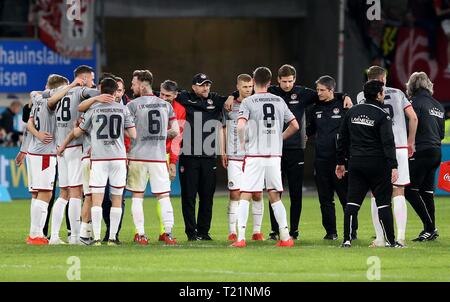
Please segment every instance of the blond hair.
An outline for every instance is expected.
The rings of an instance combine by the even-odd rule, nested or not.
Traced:
[[[414,72],[410,77],[407,83],[406,82],[407,94],[410,97],[412,97],[417,94],[417,93],[420,89],[424,89],[428,91],[432,96],[434,92],[433,88],[434,84],[431,81],[428,76],[425,72]]]

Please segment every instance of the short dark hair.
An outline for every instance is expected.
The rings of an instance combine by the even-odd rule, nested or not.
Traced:
[[[367,74],[368,80],[376,80],[380,78],[378,77],[385,76],[386,76],[387,73],[385,69],[379,66],[372,66],[367,70]]]
[[[173,92],[177,92],[178,88],[178,86],[176,82],[171,80],[166,80],[161,84],[161,88],[162,88],[168,91]]]
[[[378,80],[371,80],[364,84],[364,96],[366,100],[371,101],[375,101],[379,93],[383,91],[384,87],[384,83]]]
[[[101,88],[101,93],[104,94],[108,94],[112,95],[117,91],[118,87],[117,81],[112,78],[105,78],[100,82]]]
[[[278,71],[278,76],[279,78],[291,76],[296,77],[296,70],[292,65],[286,64],[282,66],[281,66]]]
[[[81,74],[87,73],[91,73],[95,71],[94,70],[92,67],[85,65],[79,65],[74,71],[74,76],[77,77]]]
[[[107,78],[111,78],[115,80],[116,80],[116,76],[114,74],[107,72],[103,72],[100,76],[98,80],[99,85],[103,80],[103,79]]]
[[[115,76],[115,78],[114,78],[118,84],[120,81],[123,85],[124,86],[125,86],[125,82],[124,81],[121,77]]]
[[[137,77],[138,80],[142,82],[148,82],[151,87],[153,83],[153,77],[152,73],[148,70],[135,70],[133,73],[133,77]]]
[[[328,88],[327,89],[331,90],[335,90],[336,86],[336,82],[334,78],[330,76],[326,75],[321,77],[315,82],[316,85],[319,84],[324,86]]]
[[[69,83],[68,79],[63,76],[56,74],[50,74],[47,80],[47,85],[49,89],[54,89],[60,87],[60,86],[69,84]]]
[[[253,76],[253,78],[255,82],[255,85],[262,86],[269,84],[271,82],[272,74],[269,68],[265,67],[259,67],[254,71]]]

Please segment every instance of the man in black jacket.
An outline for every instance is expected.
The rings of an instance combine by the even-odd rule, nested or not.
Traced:
[[[384,83],[374,80],[365,83],[364,92],[366,103],[358,105],[350,109],[345,117],[339,132],[337,154],[336,176],[341,180],[345,173],[345,158],[349,158],[348,202],[345,209],[344,220],[344,239],[342,247],[351,247],[352,235],[352,222],[358,217],[358,212],[369,189],[373,192],[378,207],[379,219],[382,226],[387,246],[392,247],[404,247],[395,241],[393,218],[391,206],[392,185],[398,177],[396,154],[391,117],[381,108],[384,100]]]
[[[409,164],[411,184],[406,187],[405,196],[412,206],[420,218],[425,228],[415,240],[420,242],[434,240],[439,236],[436,227],[434,199],[435,177],[435,173],[441,162],[441,142],[445,134],[445,121],[444,116],[445,111],[441,103],[440,103],[432,97],[433,91],[433,85],[427,75],[423,72],[412,74],[407,84],[407,93],[411,98],[411,102],[419,120],[416,137],[416,151],[413,156],[409,159]]]
[[[183,214],[185,226],[185,232],[189,241],[198,240],[212,240],[209,234],[212,217],[213,198],[216,186],[216,161],[219,148],[217,144],[222,114],[223,106],[227,98],[214,93],[210,92],[212,82],[207,75],[200,73],[193,77],[191,92],[183,91],[178,94],[177,101],[186,109],[186,120],[183,134],[182,153],[179,158],[179,171]],[[195,215],[196,197],[199,194],[199,207],[197,221]]]
[[[336,220],[334,196],[335,191],[344,210],[347,203],[347,176],[342,179],[338,179],[335,174],[336,162],[336,138],[342,121],[345,115],[346,111],[342,102],[336,99],[334,92],[336,86],[336,82],[331,76],[322,76],[316,82],[316,88],[320,101],[314,105],[313,109],[309,115],[308,124],[306,131],[308,137],[315,136],[315,147],[314,172],[322,216],[322,224],[326,231],[325,240],[338,240],[336,224]],[[352,238],[356,238],[357,224],[357,219],[353,219]]]
[[[306,147],[306,127],[305,110],[309,107],[320,101],[316,91],[299,85],[295,85],[297,72],[295,68],[291,65],[285,64],[279,68],[277,78],[279,85],[269,87],[268,92],[278,96],[282,97],[297,120],[300,126],[300,130],[288,139],[284,141],[281,167],[282,171],[283,177],[287,179],[289,191],[290,203],[290,233],[294,240],[298,239],[299,235],[299,225],[302,207],[302,194],[304,170],[304,151]],[[269,207],[269,211],[271,220],[271,232],[269,236],[271,240],[277,240],[279,228],[271,207]],[[344,103],[344,108],[350,108],[352,105],[351,99],[344,94],[336,93],[335,95],[338,100]]]

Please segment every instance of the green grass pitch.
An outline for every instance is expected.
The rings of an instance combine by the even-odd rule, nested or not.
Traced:
[[[294,248],[276,248],[273,241],[249,242],[246,249],[232,249],[226,240],[227,232],[227,197],[215,197],[211,235],[215,240],[211,242],[186,242],[179,198],[174,198],[175,222],[174,235],[178,238],[179,246],[165,246],[156,240],[158,233],[155,210],[155,199],[146,199],[144,206],[146,217],[146,230],[152,242],[147,246],[137,246],[132,241],[134,229],[132,222],[129,199],[120,238],[124,244],[120,247],[52,246],[27,246],[25,241],[29,228],[29,201],[23,200],[0,204],[0,281],[68,281],[67,275],[72,263],[67,264],[71,255],[80,258],[80,281],[214,281],[233,282],[259,281],[264,282],[295,281],[368,281],[367,272],[372,268],[369,257],[374,256],[380,257],[380,281],[450,281],[450,203],[448,198],[438,198],[436,202],[437,224],[441,235],[436,242],[421,243],[407,242],[408,249],[367,248],[374,233],[370,217],[370,201],[366,200],[360,212],[359,240],[355,241],[351,249],[340,249],[343,222],[341,206],[337,205],[339,241],[331,242],[322,241],[323,233],[318,199],[314,197],[305,197],[300,227],[301,239]],[[414,238],[422,229],[420,220],[409,206],[408,217],[407,240]],[[266,202],[263,231],[266,236],[269,229],[268,208]],[[250,216],[248,228],[251,232],[252,225]],[[289,203],[285,197],[285,206]]]

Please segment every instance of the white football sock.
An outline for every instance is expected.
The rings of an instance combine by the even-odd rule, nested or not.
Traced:
[[[263,219],[264,209],[264,203],[262,199],[261,200],[252,202],[253,225],[253,234],[260,233],[261,233],[261,228]]]
[[[246,200],[240,200],[237,213],[237,217],[238,235],[238,241],[245,240],[246,238],[245,234],[246,230],[247,220],[248,222],[249,208],[249,202]]]
[[[376,204],[376,200],[375,197],[371,197],[371,206],[372,220],[373,224],[376,234],[376,242],[380,244],[381,244],[385,243],[385,239],[383,229],[380,222],[378,212],[378,208]]]
[[[48,204],[40,200],[37,199],[36,198],[32,204],[31,211],[31,219],[30,236],[31,238],[42,237],[43,237],[43,231],[41,227],[42,216],[46,213],[47,207],[48,209]],[[45,215],[44,219],[44,223],[45,225],[45,221],[46,215]]]
[[[159,203],[161,208],[161,213],[162,221],[165,231],[165,233],[169,234],[173,231],[172,230],[174,223],[174,219],[173,208],[169,197],[166,197],[159,199]]]
[[[122,213],[122,209],[121,207],[117,208],[116,207],[112,207],[110,211],[110,234],[109,239],[112,240],[116,240],[116,236]]]
[[[51,238],[59,238],[59,233],[62,221],[64,217],[65,212],[65,208],[68,202],[68,201],[60,197],[59,197],[53,205],[51,223]]]
[[[144,216],[143,203],[144,199],[142,198],[132,198],[132,206],[131,208],[133,220],[134,221],[135,227],[139,235],[143,235],[145,234],[144,223]]]
[[[234,201],[230,200],[229,202],[228,209],[228,214],[229,230],[229,234],[236,234],[237,216],[238,209],[239,205],[239,201]]]
[[[397,228],[397,239],[400,240],[405,240],[406,227],[407,221],[407,209],[406,200],[404,196],[398,196],[393,198],[393,202],[394,214],[395,219]]]
[[[43,230],[46,220],[48,212],[48,203],[41,200],[36,199],[34,204],[40,213],[39,228],[39,236],[37,237],[44,237]]]
[[[68,213],[71,230],[71,237],[77,239],[79,238],[80,230],[81,214],[82,204],[82,200],[80,199],[74,198],[70,198],[69,202],[69,206]]]
[[[30,231],[29,233],[31,238],[31,234],[34,233],[33,218],[33,212],[34,214],[33,210],[35,199],[33,198],[31,199],[30,208]]]
[[[87,238],[89,237],[88,231],[89,227],[89,224],[84,222],[81,222],[80,235],[80,237]]]
[[[279,226],[280,238],[282,241],[286,241],[290,239],[290,238],[287,221],[287,216],[285,208],[281,200],[271,204],[272,210],[273,208],[274,215]]]
[[[101,231],[102,215],[102,207],[98,206],[93,206],[91,209],[91,213],[92,225],[94,236],[94,240],[100,240]]]

